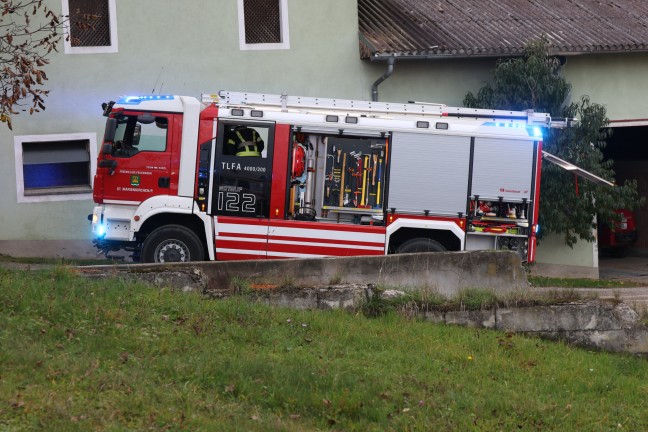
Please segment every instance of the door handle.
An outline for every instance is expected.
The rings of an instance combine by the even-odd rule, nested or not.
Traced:
[[[158,187],[163,188],[169,188],[170,186],[170,177],[160,177],[158,180]]]

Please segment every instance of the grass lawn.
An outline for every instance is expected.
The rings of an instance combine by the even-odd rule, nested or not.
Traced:
[[[244,297],[209,301],[197,294],[178,293],[115,280],[87,281],[62,265],[52,270],[23,272],[0,269],[0,431],[300,431],[333,430],[337,431],[548,430],[565,431],[648,430],[648,361],[630,356],[590,352],[555,343],[491,331],[430,324],[390,313],[371,319],[360,313],[287,310],[251,303]]]
[[[577,278],[564,278],[537,276],[528,276],[529,283],[534,287],[550,287],[573,288],[631,288],[641,286],[643,285],[641,283],[627,280],[613,280],[599,279]]]

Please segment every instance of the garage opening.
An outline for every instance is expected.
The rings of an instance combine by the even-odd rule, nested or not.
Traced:
[[[614,161],[613,169],[616,175],[616,182],[621,185],[627,180],[636,179],[638,184],[638,191],[640,196],[648,196],[648,120],[645,125],[621,126],[612,124],[612,134],[607,141],[607,146],[603,151],[605,157]],[[632,255],[648,256],[648,230],[645,226],[648,221],[648,205],[634,211],[634,223],[636,227],[637,239],[626,252]],[[610,248],[600,247],[600,254],[615,253]],[[605,242],[604,238],[599,238],[599,245],[603,246]]]

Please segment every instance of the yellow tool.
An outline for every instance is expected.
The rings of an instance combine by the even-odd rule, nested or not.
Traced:
[[[375,153],[374,152],[373,157],[372,182],[372,186],[375,186],[376,184],[376,176],[378,155]]]

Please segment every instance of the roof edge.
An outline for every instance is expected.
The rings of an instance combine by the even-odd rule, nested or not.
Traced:
[[[462,53],[418,54],[390,53],[377,53],[373,52],[371,56],[366,58],[372,61],[385,61],[393,57],[399,60],[436,60],[459,59],[470,59],[479,58],[483,59],[492,58],[512,58],[521,56],[525,53],[521,51],[513,53],[504,53],[470,54]],[[619,54],[642,53],[648,53],[648,48],[643,49],[629,50],[615,49],[617,50],[576,51],[553,51],[548,54],[555,56],[573,57],[586,55],[605,54]]]

